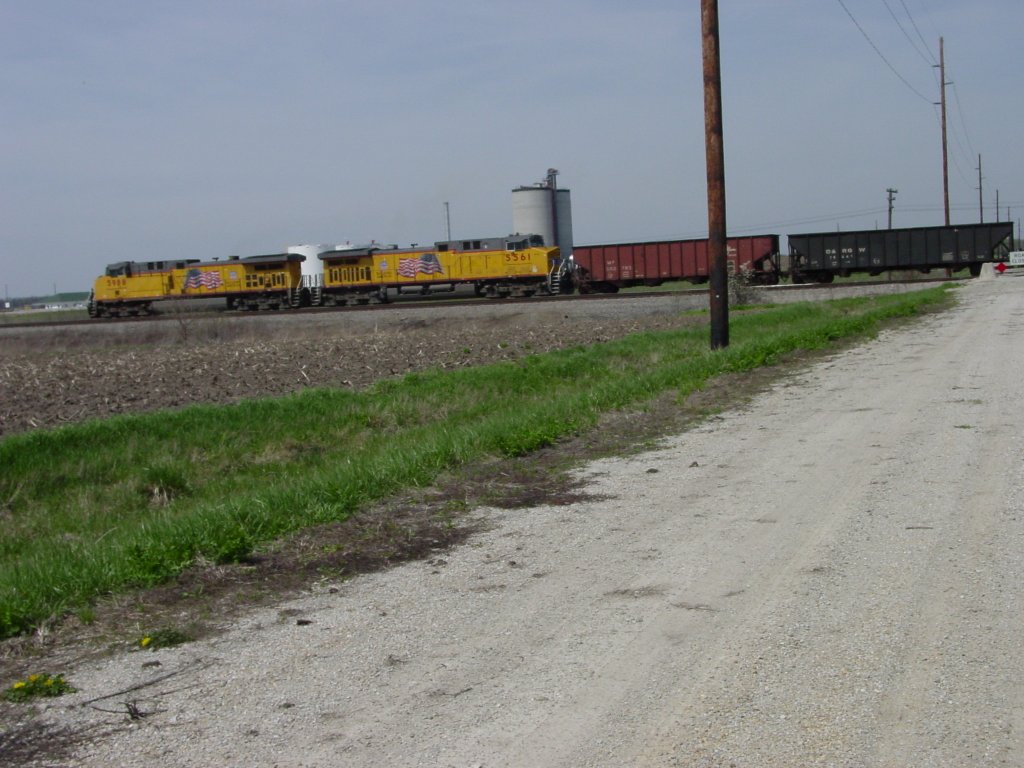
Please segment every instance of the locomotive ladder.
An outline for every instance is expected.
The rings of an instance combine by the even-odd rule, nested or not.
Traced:
[[[561,291],[561,262],[554,262],[548,276],[548,286],[549,292],[553,295],[558,295]]]

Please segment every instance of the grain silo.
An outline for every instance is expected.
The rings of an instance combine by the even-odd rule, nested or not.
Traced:
[[[556,245],[560,248],[562,259],[568,259],[572,255],[573,242],[570,189],[558,189],[556,183],[557,169],[549,169],[545,180],[535,185],[518,187],[512,191],[513,199],[513,224],[515,232],[521,234],[540,234],[544,239],[545,245]]]

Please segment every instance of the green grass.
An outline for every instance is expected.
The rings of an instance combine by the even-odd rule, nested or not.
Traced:
[[[13,324],[69,322],[87,319],[89,314],[86,309],[71,309],[67,310],[42,310],[22,311],[0,312],[0,326]]]
[[[719,373],[744,371],[774,362],[789,351],[825,348],[844,337],[874,333],[885,319],[912,315],[922,307],[947,301],[946,287],[903,295],[777,307],[732,317],[729,348],[709,352],[707,326],[669,332],[636,334],[616,342],[528,357],[520,361],[451,371],[431,371],[380,382],[366,391],[313,390],[285,398],[122,417],[9,437],[0,442],[0,638],[26,632],[57,615],[86,611],[97,597],[167,580],[201,558],[218,562],[242,561],[261,545],[304,527],[344,519],[368,503],[408,487],[429,484],[444,470],[486,455],[520,456],[594,424],[603,412],[638,405],[668,390],[685,396]]]

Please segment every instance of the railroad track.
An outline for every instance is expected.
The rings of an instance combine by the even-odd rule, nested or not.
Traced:
[[[684,291],[657,290],[610,293],[575,294],[494,299],[471,296],[452,298],[440,294],[412,297],[401,297],[386,304],[328,307],[306,307],[294,309],[260,312],[228,310],[222,306],[223,299],[200,300],[205,306],[195,306],[178,311],[160,312],[147,316],[99,320],[87,318],[53,321],[0,322],[0,332],[6,329],[47,328],[140,324],[220,316],[234,319],[284,317],[351,312],[386,312],[398,308],[417,308],[442,310],[461,307],[498,305],[502,306],[525,303],[533,305],[563,302],[641,300],[683,295],[699,295],[708,292],[706,288]],[[755,286],[756,290],[791,293],[823,293],[845,286],[869,287],[907,283],[941,283],[970,278],[919,278],[912,281],[859,281],[852,283],[814,284],[784,284],[773,286]]]

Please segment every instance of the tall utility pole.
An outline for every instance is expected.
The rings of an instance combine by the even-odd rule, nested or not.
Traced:
[[[887,188],[888,200],[888,229],[892,230],[892,217],[894,205],[894,200],[895,196],[899,191],[893,188]]]
[[[449,202],[445,201],[444,204],[445,215],[446,225],[447,241],[451,241],[451,232],[450,215]]]
[[[979,223],[984,223],[983,192],[983,186],[982,165],[981,156],[979,153],[978,160],[978,177],[979,185],[978,189],[979,193]]]
[[[995,207],[996,215],[996,223],[1000,222],[1000,212],[999,191],[997,188],[996,193]]]
[[[941,36],[939,42],[940,61],[939,65],[940,73],[940,93],[943,175],[944,208],[945,222],[946,227],[950,225],[949,187],[948,166],[947,124],[946,113],[946,84],[944,57],[944,40]]]
[[[729,345],[728,290],[726,268],[726,210],[720,62],[718,0],[701,0],[706,154],[708,197],[708,213],[709,235],[708,252],[710,279],[709,297],[710,303],[710,342],[712,351]]]

